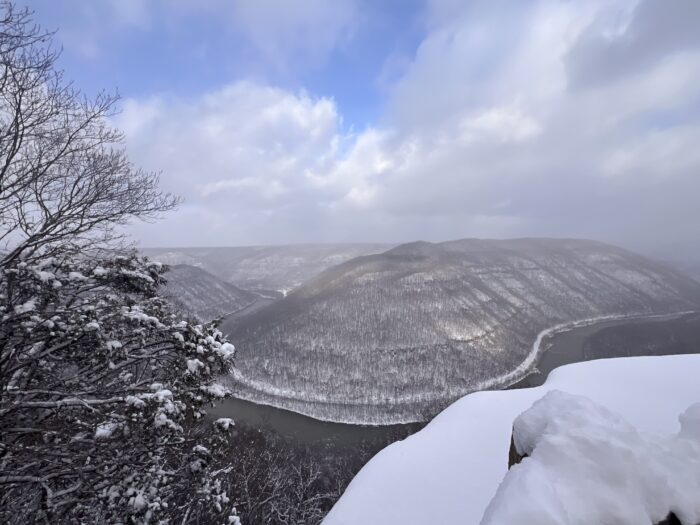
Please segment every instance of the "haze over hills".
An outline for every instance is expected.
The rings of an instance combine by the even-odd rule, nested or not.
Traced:
[[[483,240],[467,239],[436,244],[421,242],[401,245],[379,254],[358,257],[326,270],[278,301],[244,318],[228,320],[223,326],[238,348],[237,386],[240,396],[328,420],[378,424],[424,420],[461,395],[485,387],[505,386],[498,379],[516,368],[526,359],[539,332],[559,323],[602,316],[677,312],[700,307],[700,283],[655,262],[616,247],[592,241],[556,239]]]
[[[241,289],[232,284],[222,280],[199,267],[182,264],[170,266],[170,270],[166,275],[167,282],[164,295],[170,297],[179,308],[186,313],[192,315],[201,321],[206,322],[246,307],[257,300],[258,295],[252,292]]]
[[[700,281],[700,261],[696,260],[676,260],[674,261],[666,261],[668,265],[689,276],[693,278],[698,281]]]
[[[166,264],[186,264],[203,268],[216,276],[241,288],[262,291],[279,291],[284,293],[298,286],[303,282],[328,268],[358,256],[382,252],[392,245],[367,244],[317,244],[274,246],[227,247],[205,248],[142,248],[141,253]]]

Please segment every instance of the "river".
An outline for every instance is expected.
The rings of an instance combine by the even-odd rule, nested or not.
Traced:
[[[633,355],[662,355],[666,353],[679,353],[674,349],[664,349],[663,341],[652,349],[649,345],[655,334],[666,331],[673,333],[680,332],[679,323],[690,323],[693,327],[693,333],[700,333],[700,313],[686,313],[673,316],[652,316],[629,319],[601,321],[596,323],[556,333],[543,342],[544,347],[536,365],[536,371],[508,388],[524,388],[542,385],[551,371],[560,366],[602,357],[592,345],[604,343],[596,337],[605,332],[611,335],[616,331],[623,330],[628,332],[636,327],[646,332],[647,341],[640,341],[638,351]],[[624,357],[629,356],[629,352],[622,352],[612,347],[604,356],[605,358]],[[696,347],[695,351],[700,353],[700,347]],[[648,328],[657,329],[650,332]]]

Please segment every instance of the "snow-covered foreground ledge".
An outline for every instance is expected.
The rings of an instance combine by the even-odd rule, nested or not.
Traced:
[[[568,365],[552,372],[544,385],[529,389],[473,393],[460,399],[440,414],[422,431],[381,451],[358,474],[325,520],[324,525],[368,525],[453,524],[478,524],[507,471],[512,428],[515,418],[552,389],[585,396],[624,418],[639,431],[660,436],[679,432],[678,416],[690,405],[700,400],[700,355],[694,355],[608,359]]]
[[[658,524],[673,517],[686,525],[700,525],[700,403],[695,403],[679,416],[680,432],[676,435],[660,437],[642,434],[626,420],[585,397],[555,390],[549,392],[515,420],[513,428],[512,460],[525,459],[511,467],[486,510],[481,525],[577,525],[606,524],[625,525]]]

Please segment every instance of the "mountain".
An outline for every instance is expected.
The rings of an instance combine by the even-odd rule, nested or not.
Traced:
[[[261,291],[273,290],[285,293],[328,268],[358,256],[386,251],[390,245],[370,244],[317,244],[311,245],[267,246],[202,248],[142,248],[141,253],[166,264],[185,264],[200,267],[222,279],[243,288]]]
[[[170,266],[170,271],[165,275],[167,282],[164,295],[172,299],[183,312],[193,315],[198,319],[205,322],[241,309],[251,304],[257,300],[259,295],[239,288],[230,283],[226,282],[198,267],[184,264]]]
[[[700,283],[659,264],[616,247],[592,241],[557,239],[480,240],[467,239],[436,244],[419,242],[399,246],[380,254],[358,257],[327,270],[302,285],[285,298],[244,317],[225,323],[223,327],[239,350],[235,383],[240,397],[301,412],[314,417],[345,422],[383,424],[425,420],[466,392],[510,384],[530,355],[538,333],[557,324],[598,317],[691,310],[700,306]]]

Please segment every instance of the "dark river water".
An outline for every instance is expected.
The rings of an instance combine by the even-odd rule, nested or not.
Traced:
[[[327,440],[331,440],[339,445],[348,446],[367,441],[391,441],[402,438],[420,429],[423,424],[405,424],[382,426],[376,426],[336,423],[319,420],[290,411],[235,398],[229,398],[207,412],[215,417],[229,417],[235,420],[257,428],[269,428],[286,437],[305,443]]]
[[[555,334],[547,341],[542,342],[545,346],[536,366],[537,371],[509,388],[524,388],[542,385],[551,371],[561,366],[593,359],[649,355],[658,355],[700,352],[700,347],[697,343],[700,333],[700,313],[691,313],[668,318],[660,317],[604,321]],[[625,340],[632,341],[635,347],[632,353],[623,341],[619,341],[619,336],[623,336]],[[678,339],[684,339],[688,344],[680,347]]]
[[[700,352],[700,314],[694,313],[670,319],[646,318],[631,320],[604,321],[588,326],[579,327],[555,334],[543,342],[545,349],[536,365],[537,371],[509,388],[523,388],[541,385],[551,370],[563,365],[601,357],[614,357],[630,355],[661,355],[668,353]],[[382,426],[366,426],[322,421],[290,411],[233,398],[225,401],[209,411],[213,417],[230,417],[240,423],[259,428],[263,427],[271,429],[284,436],[305,443],[329,440],[341,445],[352,445],[368,441],[391,441],[402,438],[420,429],[423,424],[413,424]],[[634,340],[635,354],[614,342],[622,335],[626,339]],[[685,346],[679,346],[679,339],[685,341]]]

